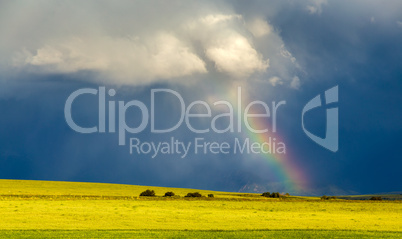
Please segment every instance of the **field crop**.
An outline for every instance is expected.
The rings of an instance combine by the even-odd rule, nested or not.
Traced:
[[[124,237],[135,236],[186,237],[190,235],[201,237],[245,237],[251,235],[266,237],[291,234],[298,237],[336,235],[340,237],[373,236],[394,238],[402,235],[402,203],[398,201],[362,201],[336,200],[322,201],[317,198],[292,197],[279,199],[261,197],[259,194],[244,194],[185,189],[106,184],[61,182],[29,181],[0,180],[0,237],[56,237],[55,235],[66,237],[75,237],[81,235],[85,237]],[[214,194],[215,198],[183,198],[187,193],[197,191],[206,196],[210,193]],[[147,188],[155,190],[157,197],[138,197]],[[162,197],[166,191],[173,191],[178,196],[171,198]]]

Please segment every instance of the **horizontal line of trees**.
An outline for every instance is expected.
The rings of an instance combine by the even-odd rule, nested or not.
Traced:
[[[152,197],[156,196],[155,192],[156,191],[147,189],[147,190],[142,192],[140,195],[141,196]],[[198,192],[190,192],[184,197],[203,197],[203,195]],[[169,191],[164,194],[164,197],[172,197],[176,196],[174,192]],[[212,198],[215,196],[212,194],[208,194],[209,199],[210,198]]]

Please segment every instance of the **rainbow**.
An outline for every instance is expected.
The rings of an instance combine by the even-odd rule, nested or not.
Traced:
[[[275,184],[284,190],[283,192],[289,192],[295,194],[299,194],[308,191],[308,187],[309,181],[302,168],[294,163],[291,159],[295,158],[291,155],[289,148],[286,148],[286,154],[264,153],[255,155],[261,160],[262,160],[268,164],[271,170],[271,173],[275,175]],[[213,89],[217,92],[215,93],[220,93],[226,91],[225,97],[233,106],[241,104],[241,107],[233,107],[236,112],[234,112],[235,117],[241,117],[241,113],[238,109],[244,110],[244,107],[251,102],[248,96],[247,86],[242,85],[232,85],[228,91],[228,85]],[[262,144],[270,140],[276,139],[276,142],[285,142],[277,132],[274,134],[269,132],[265,133],[255,133],[244,127],[245,125],[242,119],[243,129],[241,135],[244,139],[250,139],[250,143],[257,142]],[[265,128],[272,129],[270,123],[265,118],[250,117],[248,122],[251,127],[255,129],[261,129]],[[252,107],[248,113],[258,113],[256,112],[252,112]],[[248,153],[245,157],[251,156]],[[223,94],[216,94],[221,96]],[[266,183],[269,185],[270,181]],[[222,91],[223,87],[225,90]],[[240,99],[239,93],[241,95]]]

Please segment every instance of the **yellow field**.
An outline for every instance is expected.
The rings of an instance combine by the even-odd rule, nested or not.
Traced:
[[[316,198],[301,198],[293,197],[285,199],[271,199],[262,197],[256,194],[242,194],[185,189],[148,187],[124,185],[58,182],[0,180],[0,230],[51,229],[74,230],[78,229],[165,230],[280,230],[296,229],[376,231],[402,232],[402,205],[399,200],[394,202],[350,201],[341,200],[327,201],[322,201]],[[159,197],[151,198],[137,197],[141,192],[148,188],[155,190],[157,196],[161,196],[168,191],[172,191],[181,196],[176,198],[167,198]],[[197,191],[203,194],[213,193],[215,198],[190,199],[182,197],[188,193]]]
[[[223,198],[234,197],[254,197],[260,195],[250,194],[245,194],[221,192],[210,191],[179,188],[155,187],[118,184],[94,183],[47,181],[17,180],[0,180],[0,195],[64,195],[62,196],[71,195],[115,196],[121,196],[138,197],[140,193],[148,189],[155,190],[157,196],[163,196],[166,191],[174,191],[178,195],[184,196],[189,192],[193,192],[197,191],[205,195],[212,193],[217,197]]]

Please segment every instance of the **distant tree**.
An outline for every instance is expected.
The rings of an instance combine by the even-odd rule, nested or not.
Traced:
[[[331,200],[329,199],[333,200],[331,199],[337,199],[336,196],[327,196],[325,195],[321,197],[321,200]]]
[[[261,196],[266,197],[271,197],[271,196],[270,192],[264,192],[264,194],[263,192]]]
[[[154,190],[151,190],[147,189],[147,190],[141,193],[140,196],[155,196],[155,194]]]
[[[210,198],[213,198],[214,196],[214,194],[208,194],[209,199]]]
[[[199,192],[195,192],[193,193],[189,193],[184,197],[202,197],[202,196]]]
[[[285,196],[289,197],[291,195],[288,193],[286,193]]]
[[[271,197],[274,198],[280,198],[280,196],[279,192],[274,192],[276,193],[272,193]]]
[[[166,192],[164,196],[167,197],[171,197],[175,196],[175,193],[173,192]]]
[[[378,197],[371,197],[370,200],[375,200],[382,201],[382,197],[380,196],[376,196]]]
[[[280,198],[280,196],[279,192],[274,192],[272,193],[268,192],[264,192],[261,196],[273,198]]]

